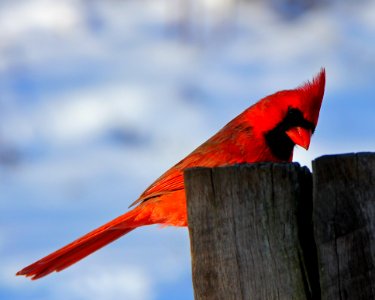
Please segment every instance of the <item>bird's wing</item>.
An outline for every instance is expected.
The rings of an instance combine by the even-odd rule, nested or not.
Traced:
[[[184,189],[184,184],[183,171],[188,168],[201,166],[202,167],[213,167],[245,162],[246,160],[243,153],[243,148],[246,147],[246,142],[241,140],[251,140],[251,128],[244,128],[240,126],[234,126],[230,123],[217,134],[197,148],[190,154],[167,171],[146,189],[136,201],[131,204],[131,206],[159,196],[179,190]]]
[[[213,157],[213,155],[202,155],[198,153],[195,156],[193,152],[192,154],[187,157],[183,160],[170,169],[161,176],[146,189],[140,196],[137,200],[130,205],[130,207],[143,202],[149,199],[161,196],[165,194],[184,189],[184,182],[183,171],[188,168],[193,167],[200,166],[213,167],[218,164],[216,164],[214,159],[211,161],[207,160],[207,156]]]
[[[175,191],[179,190],[184,189],[184,184],[183,171],[185,168],[192,167],[196,164],[198,159],[195,155],[191,154],[167,171],[148,187],[135,202],[132,203],[131,206],[145,201],[152,198],[158,197],[165,194]]]

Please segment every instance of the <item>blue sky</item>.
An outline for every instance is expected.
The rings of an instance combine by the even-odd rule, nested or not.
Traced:
[[[293,88],[310,79],[324,66],[327,72],[327,86],[318,126],[309,151],[297,148],[294,160],[310,167],[313,159],[324,154],[371,151],[375,148],[375,99],[375,5],[374,1],[339,1],[306,11],[274,6],[272,1],[254,1],[233,5],[231,0],[190,2],[189,10],[178,1],[159,0],[119,1],[30,0],[26,1],[0,1],[0,261],[0,299],[126,299],[133,300],[192,299],[190,272],[189,241],[186,229],[149,227],[139,229],[68,269],[35,282],[13,276],[19,269],[126,211],[128,206],[159,175],[209,137],[240,112],[261,98],[278,90]]]

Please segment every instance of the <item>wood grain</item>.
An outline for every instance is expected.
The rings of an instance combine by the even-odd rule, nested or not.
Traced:
[[[280,164],[263,163],[214,168],[198,168],[190,169],[185,172],[185,184],[187,196],[189,232],[191,241],[192,265],[195,300],[208,299],[262,299],[283,299],[290,300],[319,299],[320,295],[316,257],[316,252],[313,239],[311,218],[312,208],[312,190],[311,175],[307,168],[302,168],[297,164]]]
[[[375,157],[375,153],[360,153],[356,154],[323,156],[313,161],[314,195],[314,210],[315,236],[318,252],[322,299],[343,299],[364,300],[375,299]]]

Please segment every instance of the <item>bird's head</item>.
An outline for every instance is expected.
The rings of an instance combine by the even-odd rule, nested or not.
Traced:
[[[306,149],[309,148],[311,136],[314,132],[318,121],[319,113],[324,93],[325,83],[325,71],[323,68],[312,80],[295,89],[281,91],[264,98],[254,105],[251,109],[251,123],[255,124],[259,135],[263,136],[275,157],[283,161],[291,160],[294,146],[298,145]]]

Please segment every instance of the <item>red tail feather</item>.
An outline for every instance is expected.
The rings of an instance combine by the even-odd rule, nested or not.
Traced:
[[[55,271],[60,271],[68,267],[122,236],[128,233],[137,227],[134,221],[135,216],[138,214],[137,209],[135,209],[126,214],[119,217],[98,228],[67,245],[19,271],[16,275],[24,275],[34,280],[45,276]]]

